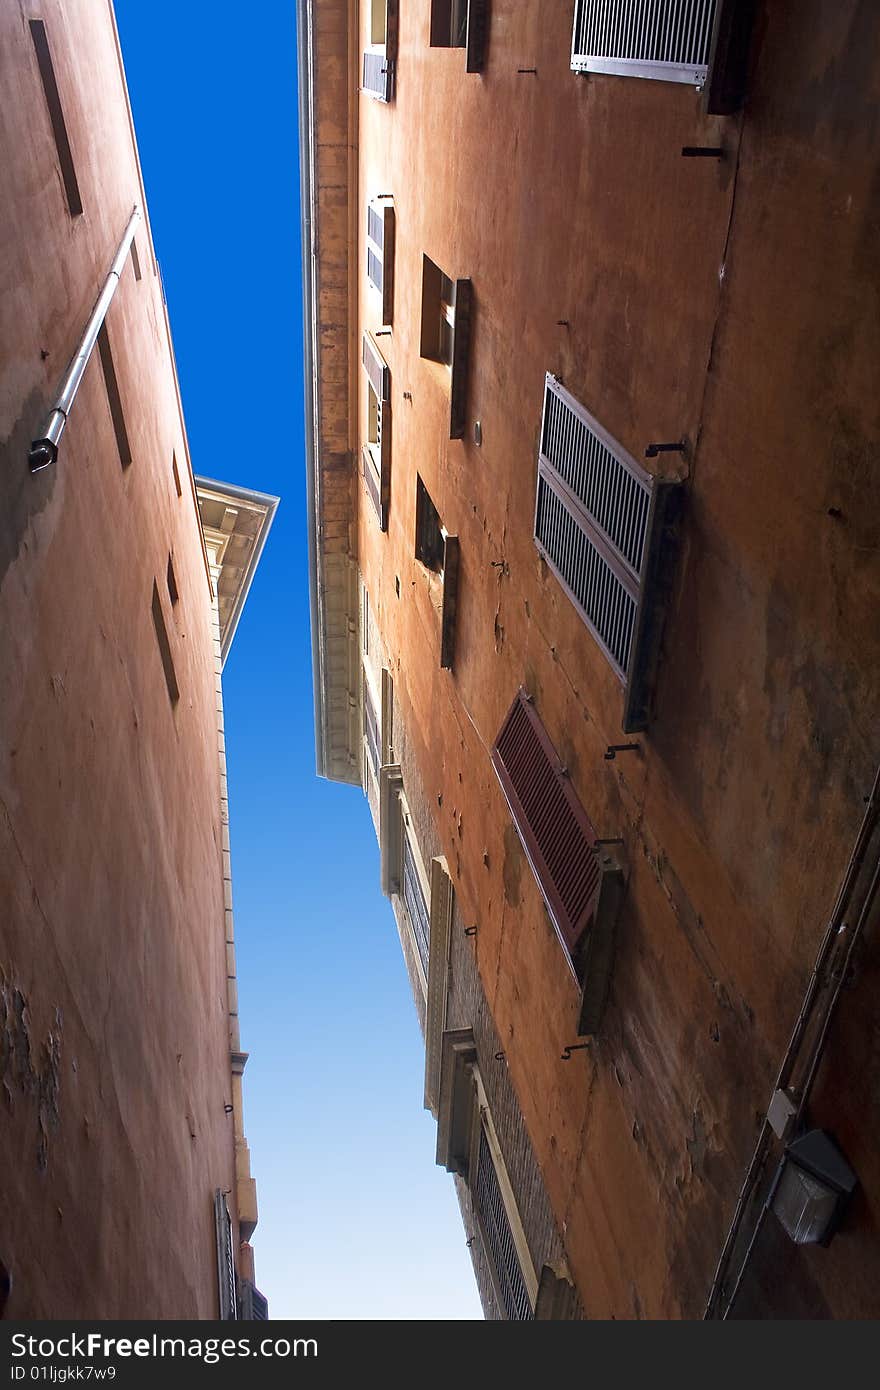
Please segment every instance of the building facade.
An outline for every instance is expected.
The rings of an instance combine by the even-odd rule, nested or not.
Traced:
[[[250,1238],[258,1218],[243,1122],[241,1080],[245,1062],[238,1027],[221,669],[277,500],[193,476],[162,286],[150,231],[112,4],[15,1],[0,16],[4,100],[0,104],[0,252],[0,440],[3,500],[0,510],[0,1072],[3,1117],[0,1142],[4,1218],[0,1254],[5,1316],[16,1319],[266,1317],[265,1302],[255,1288]]]
[[[318,772],[366,791],[426,1044],[426,1104],[438,1118],[438,1160],[454,1172],[488,1317],[866,1316],[877,1313],[880,1060],[876,997],[878,476],[877,40],[871,7],[715,3],[618,5],[299,0],[308,475]]]

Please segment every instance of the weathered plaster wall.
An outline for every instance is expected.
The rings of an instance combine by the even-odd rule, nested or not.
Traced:
[[[488,1003],[588,1316],[700,1316],[746,1160],[858,825],[877,759],[878,582],[877,255],[877,68],[869,5],[759,7],[747,108],[740,118],[709,118],[689,87],[609,77],[578,78],[569,71],[571,3],[529,6],[494,0],[485,74],[467,76],[462,51],[428,48],[429,4],[401,7],[396,99],[389,107],[360,95],[359,325],[379,327],[379,298],[366,282],[363,231],[369,197],[391,191],[397,216],[394,333],[377,339],[391,369],[393,435],[389,534],[380,534],[369,499],[360,491],[358,548],[376,619],[392,655],[395,694],[464,916],[478,923],[477,960]],[[607,764],[601,754],[620,734],[621,688],[531,540],[543,373],[554,372],[638,459],[648,441],[689,437],[687,514],[653,722],[639,754]],[[559,1060],[576,1033],[576,992],[490,766],[489,749],[518,685],[526,684],[599,834],[623,837],[629,878],[607,1027],[592,1053]],[[812,1113],[839,1133],[864,1183],[852,1230],[829,1251],[808,1252],[809,1280],[793,1303],[845,1316],[877,1311],[877,1064],[870,947],[865,967],[845,998],[846,1040],[830,1051]],[[448,442],[448,389],[441,369],[418,357],[422,253],[453,277],[471,276],[475,300],[468,434]],[[417,472],[462,549],[455,672],[439,670],[439,623],[427,574],[413,556]],[[682,145],[724,145],[723,161],[681,159]],[[471,442],[473,420],[482,421],[482,448]]]
[[[5,196],[0,201],[0,479],[0,904],[0,1156],[4,1216],[0,1256],[15,1278],[8,1317],[216,1317],[217,1281],[212,1205],[214,1188],[234,1188],[227,1011],[220,794],[209,583],[179,409],[161,290],[146,226],[136,233],[141,281],[128,260],[107,323],[133,459],[121,468],[98,352],[87,369],[54,467],[31,477],[26,456],[100,289],[140,187],[110,7],[81,0],[41,4],[83,201],[83,215],[70,217],[27,22],[35,8],[23,1],[1,7],[0,147]],[[154,579],[160,596],[181,698],[170,702],[151,614]],[[172,604],[165,578],[171,555],[180,599]],[[172,473],[173,451],[183,485],[179,497]]]

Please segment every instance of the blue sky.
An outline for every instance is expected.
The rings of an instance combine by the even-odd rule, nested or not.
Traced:
[[[266,0],[257,11],[223,2],[183,5],[177,0],[115,0],[156,248],[168,300],[194,467],[200,473],[277,494],[281,504],[224,672],[242,1046],[252,1054],[245,1075],[246,1126],[261,1218],[254,1239],[258,1279],[274,1317],[469,1318],[482,1316],[451,1178],[434,1164],[435,1125],[422,1106],[423,1049],[392,915],[378,888],[378,850],[363,795],[315,778],[305,501],[295,14],[294,0]]]

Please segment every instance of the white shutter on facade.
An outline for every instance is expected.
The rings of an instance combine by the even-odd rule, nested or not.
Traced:
[[[576,0],[572,43],[571,66],[574,71],[605,73],[693,84],[701,89],[707,80],[717,0]]]
[[[651,681],[658,648],[662,615],[655,611],[664,594],[669,532],[677,511],[671,504],[679,484],[653,477],[637,463],[551,374],[546,377],[538,472],[534,536],[539,549],[591,631],[627,692],[622,726],[627,732],[646,727]]]

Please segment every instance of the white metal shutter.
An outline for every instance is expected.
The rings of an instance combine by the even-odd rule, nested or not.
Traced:
[[[613,74],[693,84],[701,89],[706,82],[717,0],[576,0],[572,43],[571,66],[573,70]]]

